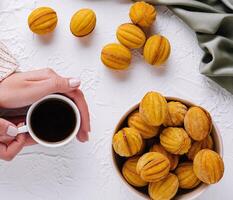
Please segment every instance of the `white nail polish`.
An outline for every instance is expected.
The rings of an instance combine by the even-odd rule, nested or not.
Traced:
[[[69,86],[72,87],[76,87],[80,85],[81,81],[77,78],[71,78],[69,81]]]
[[[18,129],[15,127],[10,125],[7,130],[7,135],[15,137],[18,133]]]

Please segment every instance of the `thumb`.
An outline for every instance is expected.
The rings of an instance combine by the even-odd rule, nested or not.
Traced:
[[[4,119],[0,118],[0,135],[4,135],[15,136],[17,135],[18,131],[17,127],[12,123]]]

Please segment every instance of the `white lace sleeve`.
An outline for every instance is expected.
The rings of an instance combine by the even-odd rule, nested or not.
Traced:
[[[1,81],[11,74],[15,72],[18,67],[18,65],[17,61],[11,54],[8,49],[4,44],[0,42],[0,81]]]

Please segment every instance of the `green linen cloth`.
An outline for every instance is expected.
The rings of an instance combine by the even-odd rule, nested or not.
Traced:
[[[233,0],[147,0],[148,3],[159,5],[166,5],[170,9],[196,32],[197,38],[199,42],[200,47],[204,50],[204,55],[201,61],[200,66],[200,72],[205,75],[209,77],[233,94]]]

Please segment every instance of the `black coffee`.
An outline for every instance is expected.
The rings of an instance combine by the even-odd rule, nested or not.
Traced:
[[[49,99],[42,102],[36,106],[31,115],[31,127],[35,135],[40,139],[47,142],[57,142],[62,141],[68,137],[74,131],[76,124],[76,117],[75,113],[73,109],[69,104],[64,101],[56,99]]]

